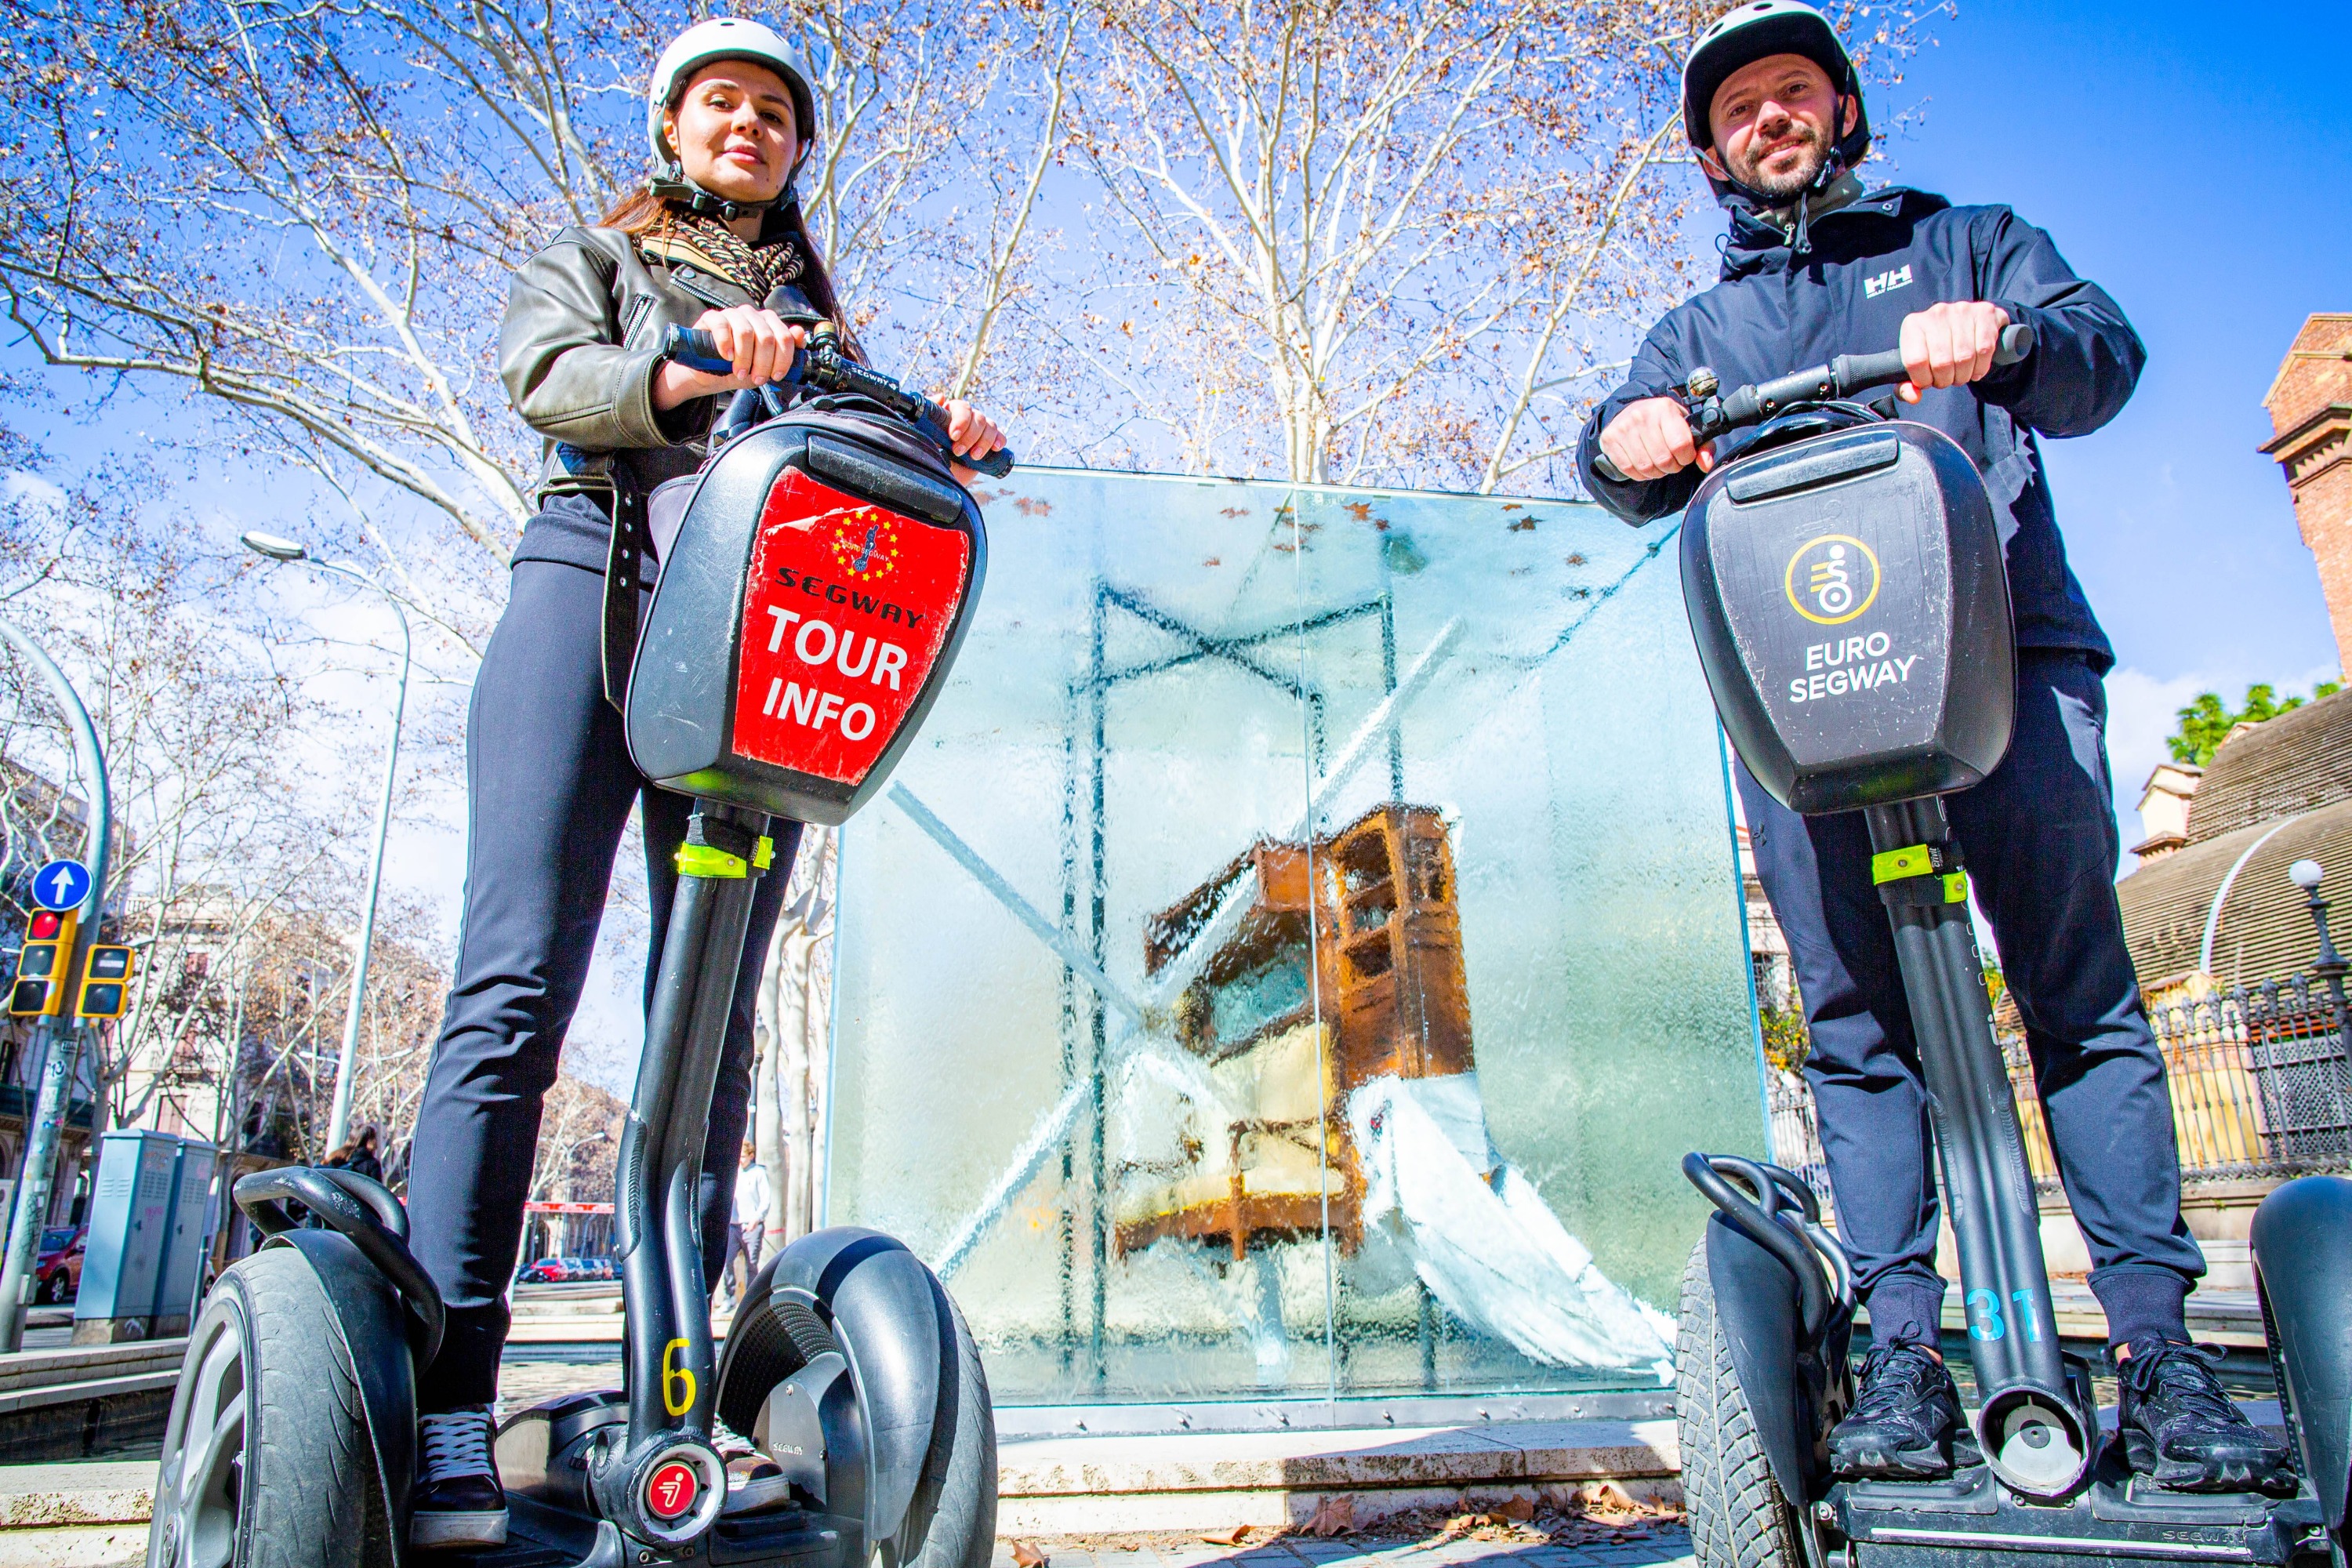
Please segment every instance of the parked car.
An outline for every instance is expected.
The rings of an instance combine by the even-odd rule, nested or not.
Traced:
[[[585,1258],[541,1258],[525,1267],[518,1276],[519,1282],[534,1283],[572,1282],[610,1280],[618,1278],[614,1261],[607,1257]]]
[[[35,1302],[42,1304],[66,1304],[75,1300],[83,1269],[88,1226],[57,1226],[45,1230],[35,1268]]]

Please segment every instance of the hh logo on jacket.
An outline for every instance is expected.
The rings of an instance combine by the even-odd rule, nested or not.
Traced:
[[[1865,299],[1874,299],[1885,292],[1907,287],[1913,282],[1912,268],[1907,264],[1903,267],[1868,278],[1864,281]]]

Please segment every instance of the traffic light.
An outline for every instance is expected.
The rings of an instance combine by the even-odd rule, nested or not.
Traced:
[[[16,968],[16,975],[11,994],[9,1011],[12,1016],[55,1016],[62,1012],[78,923],[73,913],[39,910],[31,913]]]
[[[118,1019],[125,1012],[127,997],[127,983],[134,972],[133,950],[126,945],[94,944],[88,950],[75,1016],[85,1020]]]

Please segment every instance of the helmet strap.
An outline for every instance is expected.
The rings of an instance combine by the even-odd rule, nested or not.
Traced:
[[[685,174],[682,163],[673,159],[657,163],[647,178],[646,188],[653,195],[688,206],[692,212],[728,222],[772,209],[779,212],[797,205],[797,179],[813,144],[804,142],[800,155],[796,158],[778,195],[766,203],[740,202],[709,191]]]

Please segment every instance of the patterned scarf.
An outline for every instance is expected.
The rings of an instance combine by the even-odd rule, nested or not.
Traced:
[[[782,236],[756,245],[745,242],[723,220],[672,206],[672,226],[679,237],[719,267],[720,270],[756,301],[764,301],[778,285],[798,282],[805,271],[805,258],[791,236]]]

